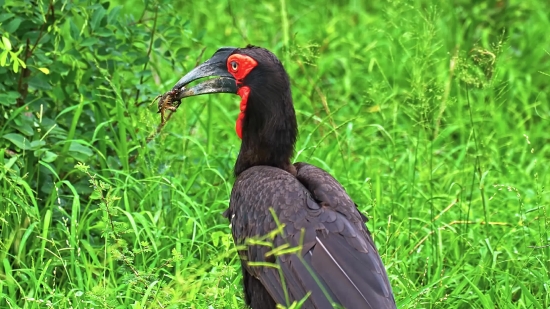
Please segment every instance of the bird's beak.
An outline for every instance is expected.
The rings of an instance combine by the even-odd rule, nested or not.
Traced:
[[[179,100],[186,97],[212,93],[237,93],[237,88],[236,81],[232,75],[228,72],[226,62],[228,58],[236,48],[229,47],[225,47],[217,50],[215,54],[209,59],[195,68],[180,79],[173,88],[178,94],[174,99]],[[207,77],[215,77],[217,78],[207,80],[192,87],[186,87],[187,85],[196,80]]]

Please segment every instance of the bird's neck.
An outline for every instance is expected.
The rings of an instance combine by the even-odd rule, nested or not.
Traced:
[[[240,151],[235,166],[234,172],[236,176],[252,166],[265,165],[280,168],[296,175],[296,171],[291,162],[297,136],[297,123],[290,90],[290,89],[276,95],[269,95],[258,93],[251,91],[248,98],[247,106],[242,124],[242,142]]]

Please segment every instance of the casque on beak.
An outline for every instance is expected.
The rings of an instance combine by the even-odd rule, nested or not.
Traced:
[[[228,72],[226,63],[227,59],[233,52],[237,48],[229,47],[225,47],[217,50],[211,58],[195,68],[180,79],[173,88],[172,90],[176,90],[178,94],[174,99],[179,101],[183,98],[197,95],[215,93],[237,93],[237,86],[236,81],[232,75]],[[194,81],[205,77],[215,77],[217,78],[207,80],[187,89],[185,86]]]

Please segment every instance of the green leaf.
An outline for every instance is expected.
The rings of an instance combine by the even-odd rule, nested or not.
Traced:
[[[114,20],[116,20],[119,16],[120,12],[122,8],[122,6],[115,6],[110,12],[108,16],[108,20],[107,22],[108,24],[112,24]]]
[[[2,167],[6,170],[11,169],[13,165],[14,165],[18,158],[18,156],[17,155],[6,161],[4,158],[4,167]]]
[[[86,47],[95,45],[96,44],[99,42],[99,39],[95,37],[89,37],[85,39],[80,43],[80,46]]]
[[[16,53],[12,54],[12,57],[15,58],[16,62],[17,60],[21,66],[21,67],[26,68],[26,64],[23,60],[18,57],[19,53],[23,50],[21,49]]]
[[[37,150],[39,149],[46,144],[46,142],[42,140],[35,140],[30,143],[30,145],[33,150]]]
[[[80,153],[89,157],[93,155],[94,154],[91,149],[83,145],[76,142],[71,142],[71,146],[69,147],[69,151],[76,152]]]
[[[90,194],[90,199],[94,200],[102,198],[101,197],[101,191],[93,191],[91,195]]]
[[[35,118],[31,115],[30,117],[25,114],[19,114],[14,120],[12,126],[13,127],[21,133],[31,138],[34,134],[34,130],[32,126],[33,121]]]
[[[80,36],[80,31],[76,25],[73,21],[72,18],[69,22],[70,28],[70,34],[72,38],[76,41],[78,41]]]
[[[20,97],[20,93],[15,91],[8,91],[4,93],[0,93],[0,104],[7,106],[9,106],[15,104],[18,97],[19,98]]]
[[[114,34],[113,31],[110,30],[106,28],[100,28],[94,32],[97,36],[104,37],[108,37],[113,35]]]
[[[38,90],[49,90],[53,87],[48,83],[48,79],[46,76],[42,75],[34,75],[33,77],[29,79],[28,84],[29,86]]]
[[[47,68],[38,68],[40,71],[47,75],[48,74],[50,73],[49,69]]]
[[[8,133],[3,136],[3,138],[7,139],[12,142],[15,146],[23,150],[30,150],[31,148],[31,144],[29,140],[22,135],[21,134],[13,133]]]
[[[94,12],[92,16],[90,24],[92,29],[93,30],[97,29],[101,21],[105,15],[105,9],[102,7],[98,7]]]
[[[17,73],[18,73],[19,69],[19,62],[17,61],[13,61],[12,67],[14,72]],[[13,58],[13,55],[12,56]]]
[[[9,51],[11,51],[12,48],[11,43],[9,39],[3,36],[2,39],[3,45],[4,43],[4,48]]]
[[[12,13],[3,13],[1,14],[0,15],[0,23],[2,23],[10,18],[14,17],[16,15]]]
[[[50,163],[54,161],[55,161],[58,156],[58,155],[50,151],[45,151],[41,159],[41,160],[45,162]]]
[[[7,62],[7,57],[9,52],[8,50],[4,50],[0,56],[0,66],[5,66]]]
[[[22,21],[22,19],[18,17],[16,17],[7,24],[6,25],[4,28],[4,30],[8,33],[14,33],[19,27]]]

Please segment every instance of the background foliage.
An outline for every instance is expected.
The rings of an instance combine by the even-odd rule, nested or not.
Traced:
[[[0,0],[0,307],[110,308],[145,307],[242,308],[239,267],[227,223],[221,214],[227,206],[232,183],[232,166],[240,145],[233,128],[239,100],[225,94],[187,99],[159,134],[157,108],[148,106],[155,96],[169,89],[181,76],[221,46],[243,46],[249,43],[269,48],[282,59],[290,75],[300,126],[296,160],[310,162],[332,172],[370,219],[369,225],[385,261],[399,308],[546,308],[550,307],[549,163],[550,75],[550,5],[544,0],[475,1],[460,0],[447,3],[433,0],[361,1],[191,1],[22,1]]]

